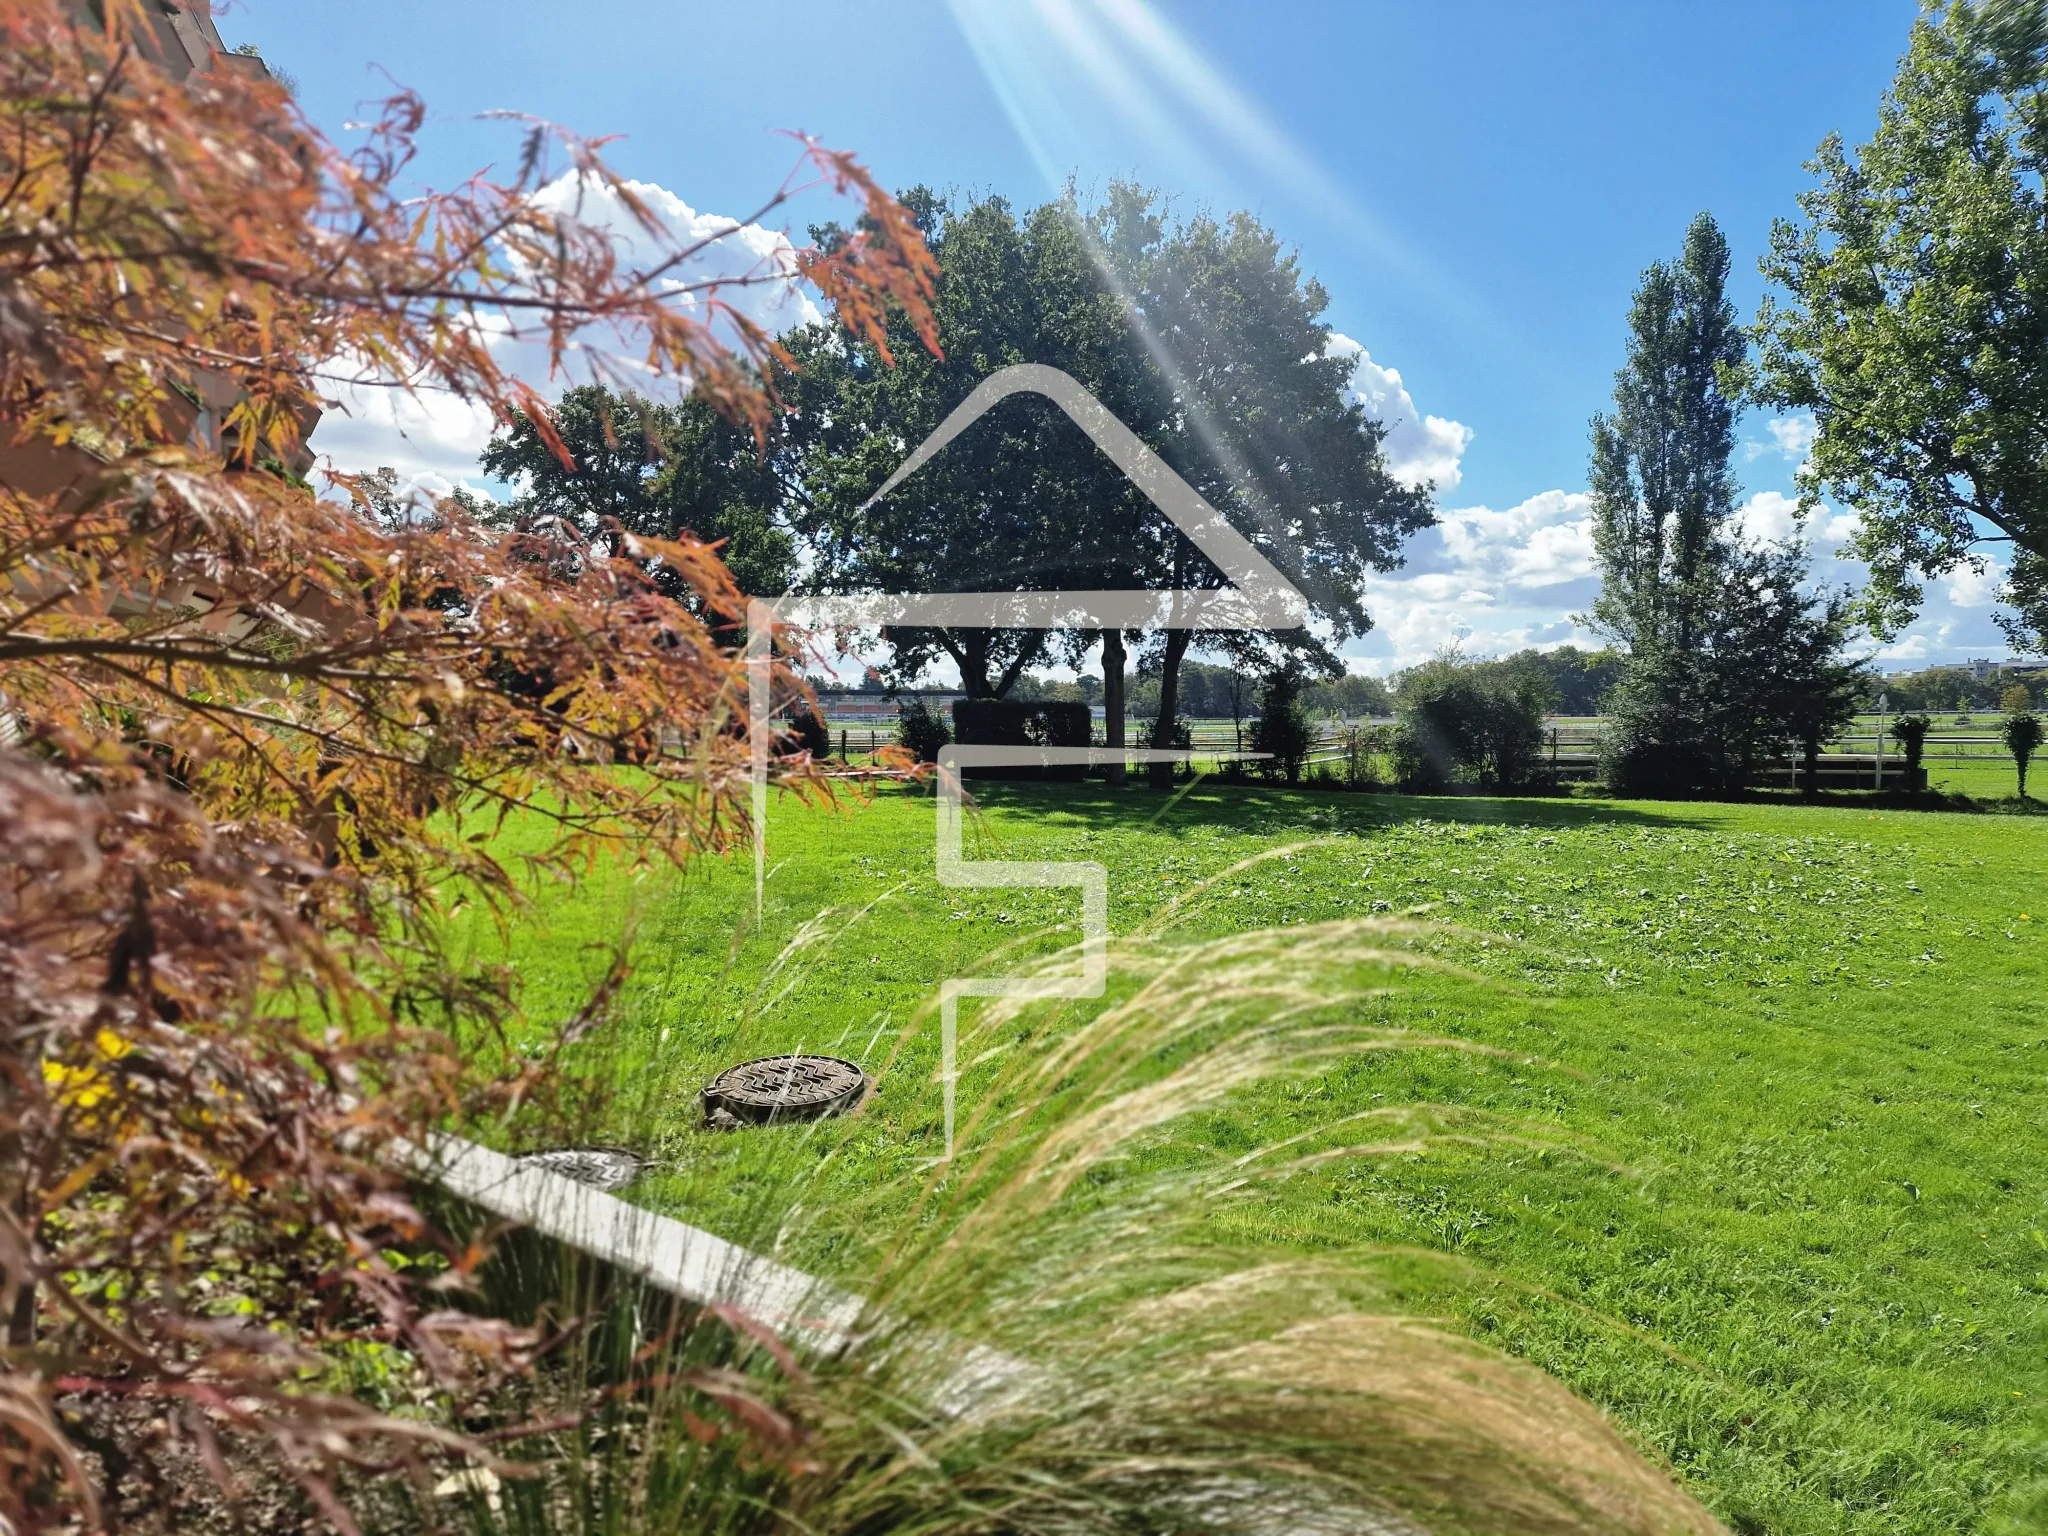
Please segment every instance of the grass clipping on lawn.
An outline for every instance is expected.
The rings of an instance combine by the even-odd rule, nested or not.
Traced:
[[[1390,1023],[1393,985],[1404,970],[1450,968],[1415,952],[1422,924],[1359,919],[1250,933],[1198,945],[1139,938],[1112,945],[1110,995],[1097,1003],[992,1000],[963,1024],[962,1061],[981,1063],[955,1161],[932,1164],[912,1199],[897,1187],[830,1210],[805,1207],[806,1184],[871,1129],[862,1115],[735,1136],[713,1175],[758,1190],[756,1230],[726,1234],[773,1253],[816,1252],[823,1222],[844,1261],[833,1276],[868,1299],[844,1347],[803,1357],[747,1322],[697,1320],[688,1331],[692,1368],[664,1370],[614,1433],[581,1435],[560,1497],[507,1501],[501,1515],[517,1531],[711,1529],[835,1532],[1711,1532],[1721,1527],[1589,1406],[1544,1372],[1400,1312],[1376,1266],[1384,1251],[1283,1258],[1217,1243],[1207,1220],[1223,1202],[1257,1200],[1269,1182],[1329,1158],[1409,1151],[1445,1139],[1584,1150],[1543,1129],[1428,1105],[1388,1107],[1234,1158],[1161,1158],[1168,1128],[1257,1080],[1315,1073],[1358,1051],[1471,1046]],[[745,1398],[744,1420],[775,1425],[776,1455],[731,1455],[712,1422]],[[1049,975],[1077,962],[1072,950],[1037,963]]]

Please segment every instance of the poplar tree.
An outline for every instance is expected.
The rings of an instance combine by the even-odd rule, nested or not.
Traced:
[[[1724,291],[1730,261],[1726,242],[1711,215],[1702,213],[1690,224],[1679,260],[1648,268],[1630,304],[1628,358],[1616,377],[1614,412],[1593,418],[1590,493],[1602,590],[1589,618],[1628,652],[1610,706],[1606,774],[1615,788],[1638,793],[1689,793],[1742,789],[1799,743],[1811,749],[1849,717],[1861,671],[1841,658],[1848,608],[1846,595],[1807,592],[1808,557],[1800,542],[1748,544],[1731,527],[1738,487],[1730,462],[1747,343]]]
[[[1663,640],[1689,648],[1702,633],[1704,608],[1712,603],[1717,535],[1734,508],[1736,485],[1730,465],[1736,404],[1727,387],[1745,355],[1744,336],[1724,290],[1730,262],[1727,242],[1710,214],[1695,217],[1676,264],[1655,263],[1645,272],[1630,309],[1628,360],[1616,376],[1613,413],[1593,417],[1590,488],[1596,548],[1604,586],[1592,613],[1596,626],[1631,648]]]

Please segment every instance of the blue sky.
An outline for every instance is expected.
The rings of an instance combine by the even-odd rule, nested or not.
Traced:
[[[1646,263],[1673,253],[1692,214],[1712,210],[1734,247],[1736,303],[1752,313],[1770,220],[1793,213],[1805,162],[1826,132],[1866,138],[1917,9],[1913,0],[1550,0],[1546,3],[1199,3],[1195,0],[754,0],[713,5],[454,3],[450,0],[245,0],[221,18],[221,31],[297,77],[304,106],[332,134],[396,80],[422,92],[436,116],[420,175],[443,185],[510,152],[511,135],[474,114],[512,108],[620,139],[609,155],[619,170],[671,192],[681,214],[745,215],[789,168],[788,127],[856,151],[890,184],[1000,192],[1030,204],[1074,175],[1085,189],[1127,175],[1164,189],[1184,208],[1253,209],[1291,241],[1332,293],[1329,321],[1363,350],[1357,386],[1399,424],[1393,444],[1408,473],[1435,475],[1447,524],[1411,545],[1409,566],[1375,591],[1378,632],[1352,647],[1358,665],[1382,672],[1460,636],[1477,651],[1577,638],[1568,618],[1592,596],[1583,523],[1587,418],[1608,400],[1630,290]],[[1989,606],[1993,577],[1933,584],[1927,616],[1886,659],[1896,665],[2002,651]],[[1758,530],[1783,531],[1801,424],[1749,419],[1739,460]],[[401,448],[355,423],[322,431],[334,456],[460,473],[462,430],[427,427]],[[1831,509],[1814,526],[1822,577],[1854,578],[1830,553],[1848,524]]]

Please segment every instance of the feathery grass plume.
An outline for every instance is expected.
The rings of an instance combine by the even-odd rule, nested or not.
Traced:
[[[514,1243],[493,1283],[521,1277],[542,1334],[580,1317],[548,1378],[586,1396],[557,1435],[522,1438],[520,1456],[550,1444],[557,1457],[535,1476],[461,1496],[480,1529],[528,1536],[688,1529],[828,1532],[1711,1532],[1717,1523],[1586,1404],[1544,1373],[1400,1311],[1379,1251],[1278,1258],[1221,1241],[1212,1217],[1321,1158],[1408,1149],[1445,1138],[1573,1144],[1518,1123],[1423,1105],[1388,1108],[1231,1159],[1173,1141],[1173,1124],[1257,1082],[1316,1072],[1358,1051],[1483,1047],[1403,1028],[1387,1004],[1403,971],[1453,969],[1415,950],[1426,927],[1356,919],[1179,944],[1144,937],[1112,946],[1110,995],[1099,1003],[992,999],[972,1021],[958,1156],[931,1164],[915,1190],[880,1189],[834,1210],[809,1197],[826,1160],[857,1156],[878,1134],[863,1116],[745,1133],[705,1166],[710,1177],[754,1191],[751,1229],[727,1231],[761,1253],[797,1252],[832,1275],[798,1299],[739,1257],[722,1305],[678,1307],[595,1267]],[[885,1094],[922,1092],[883,1071]]]

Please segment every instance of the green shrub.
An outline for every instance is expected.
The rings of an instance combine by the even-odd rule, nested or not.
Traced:
[[[815,710],[803,702],[791,707],[784,727],[798,749],[809,753],[813,760],[821,761],[831,754],[832,742],[829,730]]]
[[[1259,767],[1268,778],[1281,778],[1291,785],[1297,783],[1316,738],[1316,729],[1302,701],[1302,678],[1291,670],[1273,674],[1261,691],[1259,716],[1251,723],[1250,750],[1267,755]]]
[[[1403,674],[1398,685],[1398,715],[1393,747],[1398,782],[1412,792],[1439,791],[1457,782],[1473,782],[1487,788],[1514,789],[1533,783],[1540,774],[1544,716],[1554,696],[1551,683],[1540,671],[1521,662],[1469,661],[1448,653]]]
[[[1602,747],[1604,777],[1617,792],[1651,797],[1745,790],[1800,745],[1824,740],[1853,718],[1857,696],[1867,684],[1867,669],[1842,655],[1849,622],[1847,600],[1836,593],[1811,594],[1805,588],[1805,557],[1794,548],[1757,549],[1727,543],[1716,556],[1712,600],[1698,613],[1699,632],[1685,639],[1644,639],[1630,652],[1609,702],[1610,723]]]
[[[962,698],[951,706],[956,737],[961,744],[1031,747],[1088,747],[1092,742],[1093,722],[1089,705],[1074,701]],[[1045,779],[1079,781],[1085,774],[1085,764],[1056,764],[974,769],[974,777]]]
[[[1895,719],[1890,728],[1890,735],[1903,746],[1906,757],[1906,770],[1909,789],[1917,791],[1926,789],[1926,777],[1923,761],[1926,738],[1932,726],[1931,718],[1922,714],[1907,714]]]
[[[2018,777],[2018,791],[2020,798],[2026,799],[2026,780],[2030,759],[2042,743],[2044,731],[2041,718],[2030,712],[2017,712],[2008,715],[2001,725],[2001,736],[2015,761]]]
[[[916,698],[899,706],[897,733],[898,743],[913,752],[921,762],[936,762],[940,750],[951,742],[952,736],[942,714],[929,708],[922,698]]]

